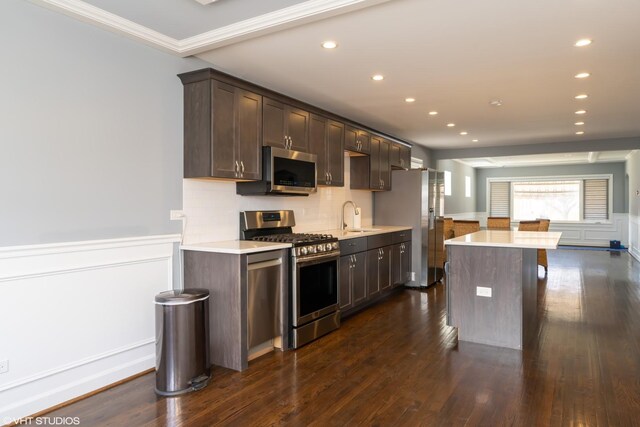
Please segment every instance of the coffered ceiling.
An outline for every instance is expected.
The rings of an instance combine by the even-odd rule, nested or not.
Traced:
[[[581,141],[640,136],[640,24],[640,0],[485,0],[481,1],[465,0],[220,0],[205,6],[193,0],[31,0],[36,3],[91,22],[181,56],[196,54],[217,68],[430,148],[482,147],[536,143],[575,142],[578,152]],[[320,47],[324,40],[335,40],[339,47],[330,50]],[[590,46],[577,47],[573,44],[584,37],[594,40]],[[584,80],[573,76],[584,71],[592,74]],[[371,75],[383,74],[383,81],[372,81]],[[588,94],[585,100],[575,100],[576,94]],[[577,110],[587,110],[584,115],[575,115]],[[489,105],[499,99],[501,106]],[[404,102],[410,96],[415,102]]]

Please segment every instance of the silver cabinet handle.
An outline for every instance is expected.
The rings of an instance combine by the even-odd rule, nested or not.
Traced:
[[[329,176],[329,181],[331,184],[332,180],[332,176],[331,172],[328,172]]]
[[[238,177],[239,171],[239,163],[236,159],[235,164],[235,177]]]
[[[243,177],[243,176],[245,169],[243,161],[240,161],[241,173],[241,177]]]

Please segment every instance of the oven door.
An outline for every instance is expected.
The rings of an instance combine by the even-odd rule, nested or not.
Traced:
[[[305,258],[294,263],[294,272],[292,279],[292,322],[294,327],[298,327],[338,310],[339,253],[331,255],[323,254]]]

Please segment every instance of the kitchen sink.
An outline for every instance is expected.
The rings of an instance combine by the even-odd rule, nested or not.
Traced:
[[[344,231],[356,233],[372,232],[376,231],[380,231],[382,229],[372,228],[357,228],[359,229],[352,228],[348,228]]]

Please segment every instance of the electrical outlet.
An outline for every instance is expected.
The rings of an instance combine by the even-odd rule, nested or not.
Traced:
[[[478,286],[476,289],[476,295],[479,296],[483,297],[487,297],[491,298],[492,296],[492,288],[488,287],[482,287]]]
[[[185,216],[184,211],[180,210],[170,210],[170,220],[182,220]]]
[[[5,373],[7,373],[9,370],[9,360],[7,359],[2,359],[4,360],[0,360],[0,374]]]

